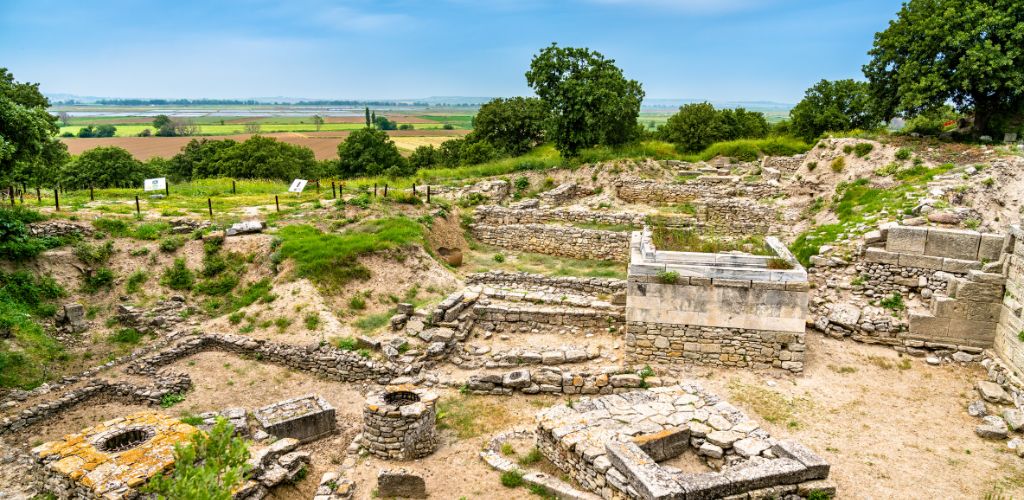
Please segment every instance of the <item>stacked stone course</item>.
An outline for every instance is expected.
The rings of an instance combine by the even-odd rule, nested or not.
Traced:
[[[430,391],[406,385],[389,386],[383,391],[375,392],[369,395],[363,410],[362,444],[371,454],[384,459],[410,460],[427,456],[435,450],[438,444],[438,438],[436,434],[436,407],[437,395]]]
[[[745,183],[740,176],[712,176],[706,175],[681,183],[668,183],[639,179],[623,179],[615,183],[616,194],[619,199],[631,203],[657,204],[668,203],[684,203],[711,198],[723,199],[732,197],[756,199],[772,198],[781,194],[781,189],[777,184],[761,183]]]
[[[657,363],[670,364],[682,359],[695,364],[761,369],[768,368],[778,368],[800,373],[803,368],[806,347],[803,334],[788,332],[664,324],[641,322],[630,322],[627,326],[626,344],[627,348],[627,361],[635,363]]]
[[[546,254],[584,260],[626,261],[628,257],[629,233],[625,232],[578,228],[574,227],[542,224],[531,224],[496,226],[481,224],[471,224],[470,230],[474,238],[483,243],[512,250]]]

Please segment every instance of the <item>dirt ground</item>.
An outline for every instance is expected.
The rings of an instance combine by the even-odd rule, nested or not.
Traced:
[[[966,414],[965,405],[976,397],[971,386],[985,375],[979,366],[929,366],[917,358],[901,358],[889,348],[833,340],[809,333],[807,372],[799,377],[734,370],[698,368],[682,369],[680,376],[696,379],[758,420],[774,437],[798,439],[832,463],[831,478],[837,483],[841,498],[983,498],[989,494],[1012,498],[1024,496],[1024,464],[1000,442],[982,440],[972,433],[977,421]],[[251,409],[301,394],[318,393],[336,407],[339,434],[305,446],[314,456],[308,479],[274,493],[280,499],[309,498],[322,472],[337,469],[352,438],[359,430],[365,385],[332,382],[274,365],[219,352],[204,352],[178,361],[169,368],[189,372],[195,385],[182,403],[165,410],[175,416],[239,406]],[[441,389],[442,400],[454,399],[474,408],[468,429],[479,434],[459,440],[454,429],[442,430],[442,446],[428,458],[409,462],[393,463],[362,457],[351,474],[357,484],[357,498],[372,498],[377,470],[383,467],[406,467],[424,474],[432,498],[502,499],[527,495],[526,490],[509,491],[500,485],[498,475],[478,458],[478,452],[496,432],[519,425],[531,426],[536,411],[561,400],[553,397],[460,397],[456,391]],[[82,406],[15,438],[28,446],[52,439],[114,416],[138,410],[140,406],[108,403]],[[528,451],[526,446],[517,447],[519,454]]]

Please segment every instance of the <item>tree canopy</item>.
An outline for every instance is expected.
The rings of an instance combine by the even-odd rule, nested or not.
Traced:
[[[285,143],[269,137],[254,135],[245,141],[223,149],[217,155],[217,171],[219,175],[238,179],[243,178],[276,179],[290,181],[318,168],[313,151],[306,147]]]
[[[59,131],[58,118],[47,111],[49,103],[39,90],[38,84],[20,83],[15,81],[13,75],[5,68],[0,67],[0,182],[39,180],[40,173],[64,163],[68,157],[65,145],[55,138]]]
[[[768,135],[769,126],[763,113],[748,111],[744,108],[717,110],[708,102],[682,105],[676,114],[672,115],[658,131],[658,135],[663,139],[676,145],[680,151],[692,153],[701,151],[716,142],[747,138],[762,138]]]
[[[1024,3],[1019,0],[910,0],[904,4],[897,16],[885,30],[876,34],[873,47],[869,53],[872,58],[863,70],[870,83],[870,91],[879,108],[882,118],[889,119],[899,114],[911,116],[951,101],[960,112],[973,113],[975,129],[980,132],[992,132],[1020,126],[1024,115]]]
[[[218,418],[208,435],[201,431],[194,433],[188,443],[174,445],[174,470],[167,475],[159,475],[152,478],[143,488],[143,492],[156,494],[159,499],[172,499],[185,498],[209,500],[230,500],[236,488],[244,482],[251,467],[247,462],[250,456],[245,440],[234,436],[234,428],[223,418]]]
[[[395,177],[411,175],[416,172],[404,157],[400,154],[396,145],[383,130],[367,127],[352,132],[343,142],[338,145],[339,165],[339,174],[344,177],[385,175]]]
[[[490,101],[482,106],[473,120],[474,134],[480,139],[486,141],[506,154],[514,156],[524,154],[544,140],[545,121],[547,114],[544,104],[540,99],[534,98],[515,97],[506,99],[498,98]]]
[[[585,48],[561,47],[553,43],[534,57],[526,76],[528,84],[532,87],[548,109],[550,138],[559,152],[566,156],[574,156],[582,149],[599,144],[616,145],[628,142],[636,138],[639,132],[637,120],[644,93],[639,82],[625,78],[621,69],[600,53]]]
[[[793,134],[812,142],[827,131],[846,131],[856,129],[875,129],[882,121],[869,91],[867,83],[849,79],[833,81],[822,80],[807,90],[804,99],[790,111],[791,121],[790,127]]]
[[[136,159],[126,150],[117,146],[93,148],[84,152],[64,167],[61,177],[61,182],[66,185],[77,188],[94,187],[98,188],[140,186],[144,179],[160,174]]]

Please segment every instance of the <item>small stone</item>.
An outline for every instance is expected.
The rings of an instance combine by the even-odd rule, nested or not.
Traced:
[[[980,381],[976,383],[976,387],[979,393],[985,401],[996,404],[1010,404],[1011,402],[1008,396],[1001,386],[995,383],[987,381]]]
[[[968,414],[973,417],[978,417],[978,418],[986,416],[988,414],[986,406],[984,401],[979,400],[975,400],[968,405],[967,410]]]
[[[982,423],[976,427],[975,432],[978,436],[987,439],[995,439],[993,440],[1005,439],[1008,435],[1008,429],[1006,423],[1001,417],[995,416],[985,416]]]
[[[941,364],[941,360],[939,357],[935,356],[930,356],[926,357],[926,363],[933,366],[937,366],[937,365]]]
[[[1024,412],[1018,409],[1005,409],[1002,415],[1008,426],[1013,431],[1021,431],[1024,426]]]
[[[974,361],[974,356],[962,351],[958,351],[952,354],[952,359],[957,362],[965,363]]]
[[[723,457],[724,453],[722,448],[708,442],[704,442],[698,450],[698,454],[702,456],[706,456],[712,458],[719,459]]]
[[[425,480],[420,476],[404,469],[381,469],[378,475],[378,483],[377,492],[378,496],[388,498],[392,497],[413,498],[427,498]]]

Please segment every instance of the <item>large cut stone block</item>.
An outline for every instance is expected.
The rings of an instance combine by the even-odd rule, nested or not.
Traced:
[[[683,427],[670,428],[657,433],[640,435],[633,438],[633,442],[635,443],[654,460],[659,462],[673,458],[681,454],[689,447],[690,433],[689,428],[684,425]]]
[[[980,302],[1001,302],[1004,294],[1004,286],[993,283],[974,282],[965,280],[961,280],[957,282],[955,293],[955,298],[963,300],[970,300]]]
[[[805,446],[796,441],[788,440],[780,440],[772,449],[776,456],[786,458],[790,458],[799,462],[808,469],[809,475],[801,480],[824,479],[828,476],[830,469],[829,463]]]
[[[865,260],[869,262],[897,265],[898,264],[899,254],[886,251],[880,248],[868,247],[865,252]]]
[[[903,267],[910,267],[934,270],[941,270],[943,266],[943,257],[921,255],[909,254],[904,253],[899,255],[899,265]]]
[[[948,339],[959,344],[968,345],[976,347],[988,347],[992,345],[995,335],[997,323],[982,321],[976,321],[965,319],[948,319]]]
[[[612,466],[625,477],[627,481],[642,498],[649,500],[683,500],[687,497],[683,488],[666,470],[661,467],[637,445],[631,442],[607,442],[605,448]]]
[[[925,253],[928,234],[928,229],[925,227],[901,226],[896,226],[889,229],[886,244],[886,250],[891,252],[917,254],[921,254]]]
[[[930,315],[911,313],[909,316],[910,332],[910,337],[923,339],[944,338],[948,335],[948,319],[944,318],[940,318]]]
[[[335,428],[335,410],[328,402],[318,395],[312,394],[279,402],[253,411],[253,415],[267,433],[280,438],[294,438],[304,442],[315,440],[333,432]]]
[[[404,469],[390,470],[392,469],[380,469],[378,476],[378,483],[376,495],[385,498],[427,498],[426,486],[424,480],[421,476]]]
[[[988,262],[992,262],[996,261],[1000,258],[1005,241],[1006,236],[998,234],[986,233],[981,235],[980,245],[978,253],[978,260],[982,260]]]
[[[980,233],[963,230],[929,229],[927,235],[927,241],[925,251],[926,255],[936,256],[967,260],[977,260],[981,237]]]

